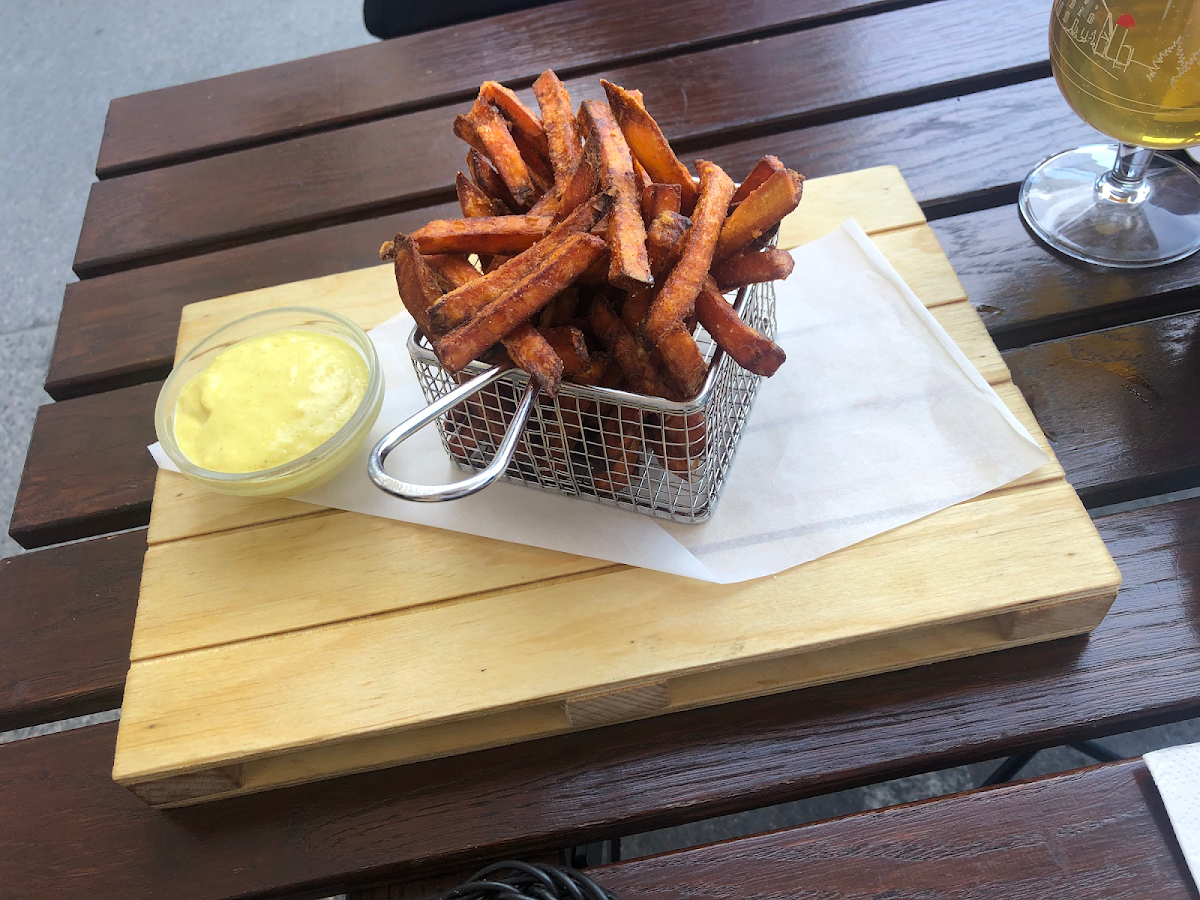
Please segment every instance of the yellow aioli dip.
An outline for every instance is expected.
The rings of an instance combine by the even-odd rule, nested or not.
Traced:
[[[333,436],[351,417],[365,396],[369,376],[366,361],[353,345],[335,336],[304,330],[286,330],[238,342],[220,353],[186,383],[178,395],[174,418],[174,434],[181,452],[196,465],[222,473],[247,473],[271,468],[301,457]]]

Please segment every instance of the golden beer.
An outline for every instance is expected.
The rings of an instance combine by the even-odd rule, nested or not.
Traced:
[[[1055,0],[1050,27],[1050,57],[1058,86],[1072,109],[1084,120],[1103,133],[1125,143],[1156,149],[1173,149],[1200,144],[1200,0]]]

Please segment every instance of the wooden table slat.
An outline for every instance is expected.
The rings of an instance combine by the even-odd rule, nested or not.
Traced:
[[[0,560],[0,731],[119,707],[129,665],[129,650],[146,537],[145,531],[136,531]]]
[[[467,866],[486,858],[556,847],[737,811],[870,782],[1200,713],[1200,500],[1189,500],[1101,518],[1097,523],[1125,578],[1112,612],[1089,638],[1071,639],[787,694],[474,754],[468,767],[452,758],[181,810],[153,811],[110,780],[116,725],[102,725],[0,746],[0,845],[6,846],[10,884],[36,884],[46,894],[62,893],[84,880],[97,895],[137,898],[169,895],[184,900],[334,889]]]
[[[1042,0],[1019,0],[1002,8],[982,0],[942,0],[804,31],[655,61],[603,74],[644,91],[647,105],[687,159],[699,149],[755,132],[787,130],[819,115],[868,113],[887,103],[910,103],[932,98],[928,92],[959,93],[1046,74],[1045,36],[1025,23],[1045,16]],[[108,180],[93,185],[75,258],[75,270],[82,275],[98,275],[137,262],[148,262],[332,222],[340,218],[384,213],[450,199],[454,175],[462,166],[464,147],[451,132],[451,121],[465,106],[456,104]],[[568,82],[575,100],[603,97],[596,75]],[[847,64],[848,59],[871,59],[869,66]]]
[[[1040,900],[1058,895],[1080,900],[1189,900],[1198,896],[1148,769],[1139,759],[988,789],[861,813],[853,816],[590,870],[588,875],[620,897],[653,897],[659,900],[732,896],[747,900],[785,897],[835,896],[841,900],[870,900],[882,897],[960,896],[965,889],[973,900]]]
[[[522,10],[384,42],[115,99],[111,102],[96,170],[101,178],[349,123],[472,97],[482,80],[493,79],[512,85],[528,85],[544,68],[553,67],[565,78],[581,71],[808,27],[825,21],[913,4],[886,0],[665,0],[650,4],[637,0],[570,0],[549,9]]]
[[[163,377],[170,368],[180,308],[188,302],[373,264],[378,243],[396,230],[416,228],[432,218],[454,214],[457,205],[442,205],[371,220],[353,222],[68,284],[46,389],[58,400]],[[1097,135],[1068,109],[1052,79],[1042,79],[956,98],[711,148],[706,154],[733,172],[747,171],[764,153],[774,153],[812,177],[889,163],[897,164],[928,214],[961,203],[1015,192],[1015,186],[1048,150],[1094,140]],[[1200,259],[1119,279],[1087,277],[1081,293],[1050,292],[1049,299],[1029,297],[1031,283],[1072,284],[1077,268],[1031,244],[1010,206],[960,226],[958,217],[946,221],[947,248],[956,264],[1008,276],[1003,285],[987,279],[970,294],[987,309],[1016,308],[1014,313],[1002,316],[1005,325],[1017,328],[1062,314],[1059,308],[1070,302],[1078,319],[1092,308],[1113,302],[1113,295],[1154,294],[1161,283],[1169,289],[1200,270]],[[994,124],[999,114],[1009,130],[1005,140],[997,144]],[[1034,279],[1015,277],[1016,267],[1008,261],[1035,272]]]

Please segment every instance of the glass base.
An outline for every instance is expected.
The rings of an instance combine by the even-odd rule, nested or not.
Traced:
[[[1124,268],[1142,268],[1174,262],[1200,250],[1200,178],[1185,165],[1160,153],[1154,155],[1144,182],[1130,186],[1111,181],[1109,175],[1117,155],[1117,145],[1089,145],[1052,156],[1035,168],[1022,185],[1017,205],[1025,222],[1042,241],[1068,256],[1097,265]]]

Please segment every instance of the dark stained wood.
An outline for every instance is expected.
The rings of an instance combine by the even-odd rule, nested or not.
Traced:
[[[379,235],[424,224],[428,219],[451,214],[457,207],[451,204],[365,222],[355,222],[68,284],[46,388],[56,400],[165,377],[173,355],[179,306],[195,300],[371,264]],[[707,154],[737,176],[748,171],[761,156],[771,151],[810,177],[885,164],[898,164],[918,199],[928,211],[970,198],[982,200],[1002,192],[1015,193],[1017,183],[1051,149],[1094,140],[1096,134],[1070,111],[1050,78],[955,98],[712,148]],[[1074,266],[1031,245],[1012,210],[956,227],[952,218],[947,247],[956,265],[987,266],[1018,282],[969,286],[983,313],[1014,301],[1017,288],[1028,298],[1029,282],[1011,274],[1037,257],[1043,280],[1071,281]],[[1180,266],[1127,276],[1090,279],[1088,291],[1062,293],[1081,308],[1104,304],[1112,295],[1099,287],[1119,283],[1148,297],[1156,292],[1163,272],[1179,271]],[[1028,303],[1028,323],[1017,317],[1017,326],[1036,326],[1036,319],[1049,315],[1046,303]],[[996,120],[1008,126],[1004,141],[997,141]]]
[[[640,88],[667,135],[689,152],[753,133],[785,130],[822,117],[855,115],[1045,74],[1047,54],[1045,36],[1027,24],[1047,15],[1042,0],[1021,0],[1002,6],[982,0],[942,0],[911,8],[605,72],[609,79]],[[451,133],[451,119],[464,105],[432,109],[93,184],[75,259],[77,273],[94,275],[139,261],[150,261],[326,222],[451,199],[451,182],[462,161],[463,147]],[[568,82],[575,100],[603,97],[596,76]]]
[[[129,662],[129,649],[146,538],[142,530],[13,557],[0,561],[0,731],[119,707]]]
[[[1088,506],[1200,483],[1200,445],[1196,423],[1200,421],[1200,353],[1197,329],[1199,312],[1104,332],[1063,339],[1005,354],[1015,382],[1023,389],[1070,479]],[[154,470],[144,446],[153,441],[152,418],[159,382],[83,397],[42,408],[35,422],[32,447],[14,509],[11,533],[25,547],[148,523]]]
[[[85,882],[96,896],[209,898],[334,889],[469,867],[478,860],[564,846],[756,807],[903,775],[1200,714],[1200,500],[1189,500],[1101,518],[1097,525],[1122,569],[1125,582],[1110,614],[1093,635],[567,736],[179,810],[151,810],[109,779],[116,725],[102,725],[0,746],[0,845],[6,847],[7,883],[34,884],[48,896]]]
[[[47,392],[56,400],[164,378],[172,366],[181,308],[189,303],[244,291],[379,264],[378,247],[397,232],[414,230],[432,219],[460,215],[457,203],[424,208],[378,219],[370,219],[69,284],[66,289],[57,336],[46,383]]]
[[[1193,312],[1008,351],[1004,355],[1015,382],[1025,395],[1073,485],[1086,505],[1099,506],[1200,484],[1200,313]]]
[[[942,219],[931,224],[995,342],[1002,350],[1085,331],[1099,329],[1200,307],[1200,255],[1172,265],[1140,270],[1101,269],[1072,261],[1052,252],[1029,236],[1014,206],[1005,206]]]
[[[1015,202],[1018,185],[1046,155],[1072,146],[1107,141],[1069,109],[1053,79],[1048,77],[928,103],[728,144],[705,153],[738,178],[765,154],[773,154],[809,178],[888,164],[897,165],[930,219],[986,205]],[[977,247],[980,256],[991,251],[991,247]]]
[[[840,900],[876,900],[881,897],[953,897],[968,892],[972,900],[1040,900],[1058,896],[1081,900],[1183,900],[1198,897],[1167,818],[1156,801],[1154,781],[1142,760],[1133,760],[1022,783],[858,814],[850,817],[589,870],[590,877],[620,897],[652,897],[662,900],[735,896],[744,900],[787,897],[836,897]]]
[[[155,465],[145,447],[154,442],[153,410],[160,386],[157,382],[43,406],[38,410],[26,462],[14,504],[8,533],[24,547],[30,548],[148,524]]]
[[[538,9],[516,12],[367,46],[116,99],[110,105],[96,172],[101,178],[346,123],[467,99],[486,78],[515,86],[529,84],[545,68],[554,67],[562,78],[584,71],[769,34],[906,4],[873,0],[665,0],[648,5],[641,0],[576,0],[557,4],[551,13]]]

